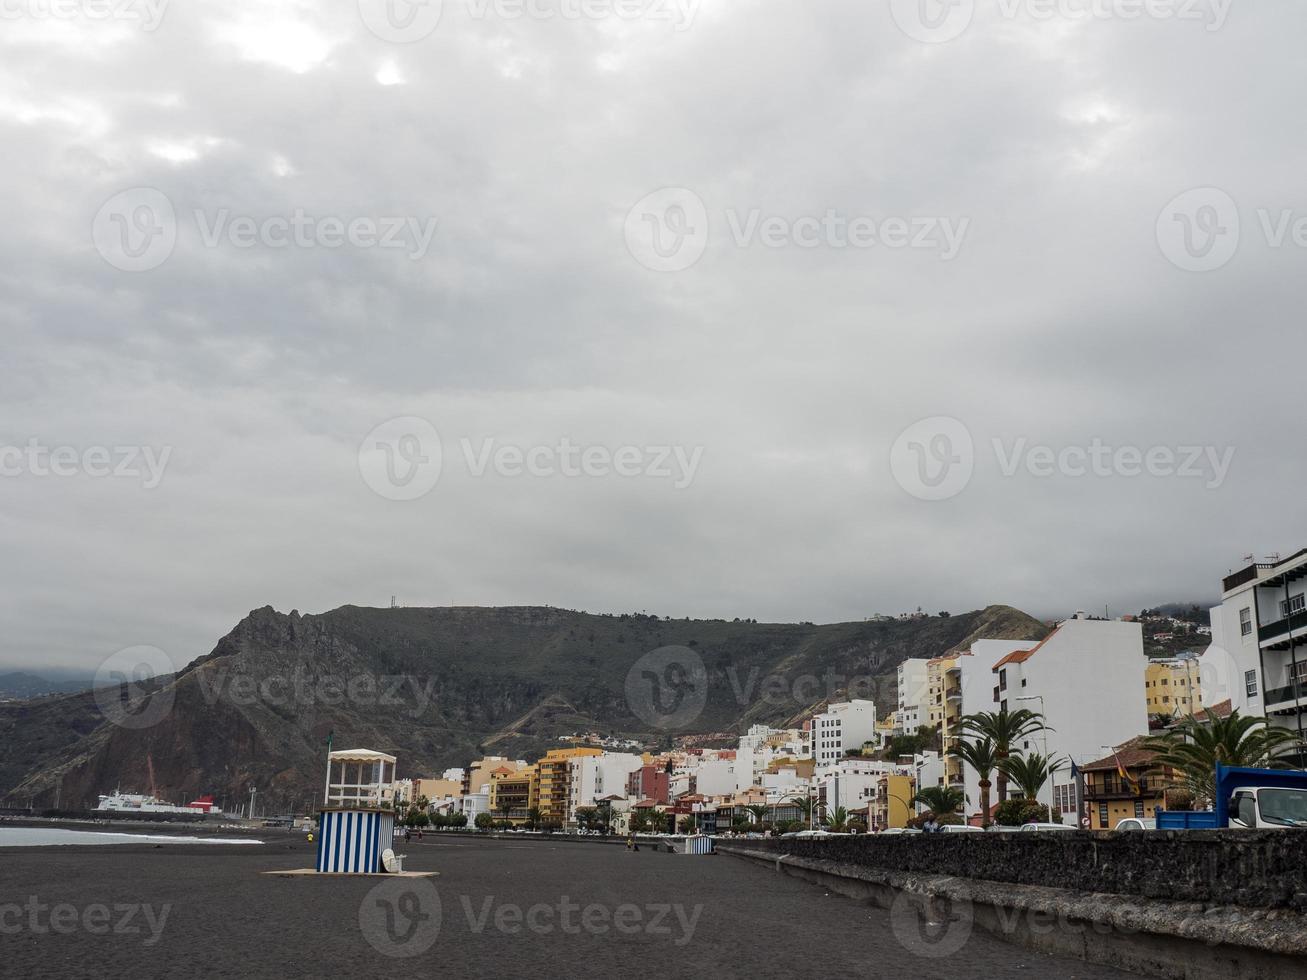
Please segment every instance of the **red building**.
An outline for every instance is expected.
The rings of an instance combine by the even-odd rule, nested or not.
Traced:
[[[655,765],[646,765],[628,775],[627,796],[652,800],[659,804],[669,803],[670,787],[670,778],[668,773]]]

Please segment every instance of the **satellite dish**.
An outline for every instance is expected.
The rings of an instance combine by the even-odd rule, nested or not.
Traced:
[[[401,869],[402,861],[397,857],[392,849],[387,848],[382,852],[381,859],[384,870],[389,873],[398,873]]]

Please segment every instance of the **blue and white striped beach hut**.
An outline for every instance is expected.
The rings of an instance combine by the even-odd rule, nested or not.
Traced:
[[[392,845],[394,815],[392,811],[377,809],[336,808],[321,810],[320,836],[317,841],[316,871],[324,873],[367,874],[384,873],[380,854]]]
[[[700,855],[713,853],[713,837],[706,835],[690,835],[685,838],[684,845],[684,853],[688,855]]]

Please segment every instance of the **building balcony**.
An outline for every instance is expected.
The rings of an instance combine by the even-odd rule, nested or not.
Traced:
[[[1287,636],[1290,630],[1298,630],[1307,628],[1307,610],[1303,610],[1282,618],[1260,626],[1258,630],[1258,639],[1261,644],[1267,644],[1278,640],[1287,643]]]
[[[1285,709],[1294,710],[1297,701],[1301,701],[1304,707],[1307,707],[1307,681],[1301,681],[1284,687],[1265,690],[1265,705],[1268,712]]]

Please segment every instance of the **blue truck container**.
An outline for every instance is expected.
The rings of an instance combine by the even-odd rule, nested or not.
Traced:
[[[1307,791],[1307,772],[1296,770],[1232,767],[1216,764],[1215,809],[1210,811],[1156,811],[1156,829],[1174,830],[1226,828],[1230,826],[1229,804],[1233,793],[1242,790],[1281,789]],[[1283,827],[1292,825],[1280,821],[1264,824],[1259,821],[1254,825]],[[1244,827],[1248,825],[1240,823],[1235,826]]]

